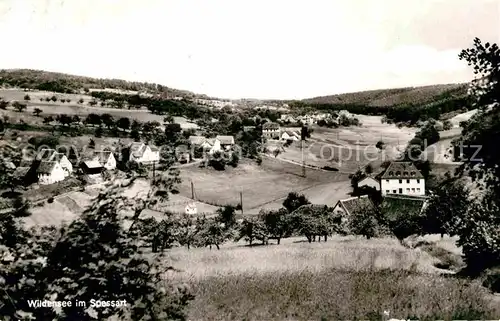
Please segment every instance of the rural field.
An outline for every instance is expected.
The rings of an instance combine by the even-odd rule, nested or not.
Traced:
[[[301,176],[302,172],[301,166],[270,158],[264,158],[261,167],[249,161],[243,161],[235,168],[227,167],[225,171],[216,171],[208,168],[192,167],[181,169],[182,182],[179,187],[180,194],[188,197],[192,196],[191,183],[193,183],[195,196],[197,200],[205,203],[222,205],[229,204],[240,204],[240,191],[243,196],[243,209],[245,214],[257,214],[261,208],[274,208],[279,207],[288,194],[293,191],[300,192],[310,197],[312,202],[317,202],[321,204],[334,205],[338,200],[346,197],[351,190],[348,175],[340,173],[323,171],[312,169],[307,169],[305,178]]]
[[[376,165],[382,163],[383,160],[390,160],[395,158],[398,154],[398,150],[402,151],[410,140],[414,137],[416,129],[406,127],[398,128],[393,124],[382,124],[380,116],[375,116],[355,115],[363,125],[359,127],[354,126],[346,128],[327,128],[314,126],[312,135],[305,144],[305,150],[304,157],[307,165],[322,167],[329,166],[336,168],[343,172],[348,172],[352,173],[361,167],[371,163]],[[300,163],[302,162],[302,153],[300,149],[300,143],[296,142],[282,152],[278,157],[279,158]],[[375,147],[378,141],[383,141],[385,145],[384,151],[381,151]]]
[[[348,320],[362,316],[368,319],[378,319],[383,311],[388,311],[393,318],[410,318],[423,320],[452,319],[492,318],[500,313],[500,299],[489,294],[477,284],[445,277],[454,271],[437,269],[434,265],[443,261],[452,262],[452,270],[461,267],[460,250],[454,244],[454,239],[447,237],[441,240],[439,236],[425,236],[426,245],[415,249],[404,247],[396,239],[384,238],[367,240],[363,238],[334,236],[325,243],[307,243],[303,238],[292,238],[283,240],[281,245],[257,246],[250,247],[241,242],[224,244],[220,250],[175,248],[162,256],[161,260],[181,271],[170,275],[174,279],[183,281],[193,288],[196,296],[194,302],[188,307],[190,320]]]
[[[111,115],[115,118],[127,117],[141,122],[156,121],[163,123],[164,116],[152,114],[148,109],[121,109],[96,106],[89,106],[88,102],[94,99],[88,95],[66,94],[55,94],[57,98],[71,99],[70,103],[39,101],[39,98],[52,97],[55,93],[40,91],[33,91],[27,92],[17,89],[0,89],[0,96],[9,101],[18,101],[23,102],[24,95],[28,94],[32,99],[26,102],[28,107],[22,114],[11,109],[7,110],[0,110],[0,115],[5,115],[15,122],[21,119],[30,124],[42,124],[43,116],[53,116],[61,114],[76,115],[83,117],[91,113],[103,114],[107,113]],[[175,121],[180,124],[182,128],[197,128],[196,124],[189,122],[184,117],[174,117]],[[39,108],[43,110],[41,117],[35,117],[32,113],[35,108]],[[83,104],[76,103],[81,98],[85,100]]]

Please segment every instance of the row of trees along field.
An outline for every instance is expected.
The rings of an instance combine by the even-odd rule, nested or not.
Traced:
[[[166,93],[178,96],[184,96],[189,97],[195,95],[189,92],[170,88],[158,84],[139,82],[133,82],[117,79],[103,79],[65,74],[38,70],[20,69],[14,70],[0,70],[0,85],[5,86],[17,87],[27,89],[39,90],[70,94],[82,91],[87,93],[90,92],[89,88],[102,89],[110,88],[114,89],[136,91],[144,91],[154,93]]]

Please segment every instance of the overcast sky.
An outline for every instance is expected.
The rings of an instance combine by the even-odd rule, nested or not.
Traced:
[[[470,81],[473,77],[469,67],[457,57],[460,50],[470,46],[475,35],[486,41],[500,43],[500,0],[228,0],[0,0],[0,68],[30,68],[100,77],[153,82],[176,88],[227,98],[271,98],[292,99],[372,89]]]

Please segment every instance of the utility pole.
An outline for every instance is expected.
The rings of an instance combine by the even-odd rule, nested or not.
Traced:
[[[194,188],[194,184],[192,180],[191,183],[191,189],[192,199],[195,200]]]
[[[240,201],[241,213],[243,216],[244,211],[243,213],[243,200],[242,191],[240,191]]]
[[[155,178],[156,176],[155,173],[156,175],[155,170],[155,163],[157,162],[153,161],[153,182],[155,182]]]
[[[302,160],[302,176],[305,177],[306,177],[305,165],[304,148],[304,140],[302,140],[301,143]]]

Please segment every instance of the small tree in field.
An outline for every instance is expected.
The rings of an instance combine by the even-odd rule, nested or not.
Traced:
[[[27,108],[27,105],[22,103],[20,103],[16,101],[17,102],[12,103],[12,106],[19,112],[21,112]]]
[[[31,100],[30,96],[27,94],[24,96],[24,100],[27,101]]]
[[[33,114],[38,117],[40,116],[40,114],[44,111],[39,108],[35,108],[33,111]]]

